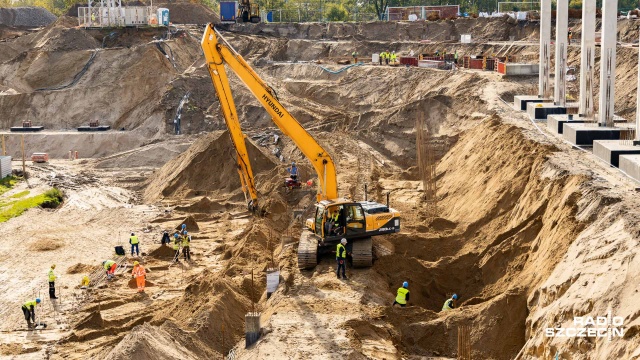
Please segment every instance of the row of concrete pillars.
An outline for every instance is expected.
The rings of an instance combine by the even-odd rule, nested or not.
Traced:
[[[602,12],[601,59],[599,109],[597,121],[600,126],[613,126],[614,112],[617,33],[617,0],[603,1]],[[596,0],[583,0],[582,5],[581,71],[580,76],[580,88],[579,111],[580,115],[589,118],[593,116],[593,76],[595,58],[596,32]],[[569,0],[557,0],[556,36],[555,43],[555,73],[553,99],[556,106],[566,107],[566,81],[565,77],[568,51],[568,10]],[[539,98],[551,98],[550,83],[551,21],[551,0],[541,0],[540,41],[540,55]],[[636,119],[636,130],[640,125],[640,114]],[[637,100],[640,105],[640,85]],[[640,131],[636,131],[636,137],[640,136]],[[640,73],[638,80],[640,84]]]

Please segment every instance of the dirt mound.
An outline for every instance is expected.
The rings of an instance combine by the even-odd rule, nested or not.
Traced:
[[[173,248],[169,246],[164,245],[166,246],[161,246],[150,252],[148,256],[158,259],[169,259],[173,258],[175,254],[175,250],[171,249]]]
[[[227,131],[209,134],[199,139],[186,151],[177,157],[171,160],[151,176],[151,180],[145,192],[145,199],[151,201],[163,198],[197,196],[206,193],[230,193],[240,189],[240,181],[237,173],[234,149]],[[274,161],[265,155],[250,141],[246,141],[252,167],[255,175],[272,169],[276,166]]]
[[[186,206],[179,206],[175,208],[175,210],[188,212],[195,213],[206,213],[219,212],[227,210],[231,205],[227,203],[224,204],[219,202],[210,200],[208,197],[204,197],[193,204]]]
[[[69,274],[90,273],[96,270],[99,266],[94,266],[80,263],[76,263],[76,264],[68,268],[66,272],[68,274]]]
[[[17,27],[37,27],[46,26],[56,21],[56,16],[45,9],[40,7],[17,7],[13,8],[0,8],[0,24]]]
[[[34,242],[30,244],[29,249],[33,251],[50,251],[59,249],[65,245],[65,241],[58,239],[48,239],[46,240],[42,240]]]
[[[176,359],[197,360],[202,358],[200,354],[192,352],[193,348],[188,348],[180,342],[176,342],[175,338],[161,327],[152,326],[148,324],[143,324],[133,328],[129,334],[122,339],[109,353],[106,358],[117,360],[139,359],[142,360],[169,360]]]
[[[183,224],[186,225],[186,230],[189,232],[196,232],[200,230],[200,229],[196,221],[193,216],[189,215],[179,224],[173,229],[176,230],[181,230]]]
[[[204,5],[193,3],[183,2],[185,3],[176,3],[172,2],[170,3],[154,3],[155,6],[169,9],[170,21],[176,24],[202,24],[213,23],[218,24],[220,21],[219,16],[212,10]]]
[[[104,328],[105,322],[101,315],[100,311],[92,311],[89,315],[78,321],[78,322],[74,327],[76,331],[87,329],[99,329]]]

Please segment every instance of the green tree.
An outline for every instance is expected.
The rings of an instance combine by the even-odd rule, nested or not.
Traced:
[[[348,21],[348,13],[344,7],[340,4],[328,3],[325,9],[325,18],[329,21]]]

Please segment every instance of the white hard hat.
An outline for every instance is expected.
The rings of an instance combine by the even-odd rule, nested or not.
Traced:
[[[342,244],[346,244],[347,243],[347,239],[346,238],[342,238],[341,241]]]

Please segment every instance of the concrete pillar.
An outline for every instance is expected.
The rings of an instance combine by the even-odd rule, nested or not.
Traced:
[[[568,0],[557,0],[556,34],[555,61],[554,95],[554,102],[556,105],[564,107],[566,102],[566,72],[568,36]]]
[[[594,98],[593,89],[594,73],[595,51],[595,37],[596,15],[596,0],[583,0],[582,11],[582,27],[581,50],[580,90],[580,95],[579,114],[590,119],[593,115],[593,104]]]
[[[250,312],[245,315],[245,349],[257,342],[260,336],[260,327],[261,329],[260,320],[260,312]]]
[[[598,122],[600,126],[612,126],[613,124],[615,93],[616,51],[617,35],[617,12],[618,0],[608,0],[603,2],[601,51],[600,82],[600,93]]]
[[[549,73],[550,69],[550,52],[551,30],[551,0],[541,0],[540,25],[540,38],[539,81],[539,90],[538,95],[542,98],[548,98],[550,91],[550,77]]]

